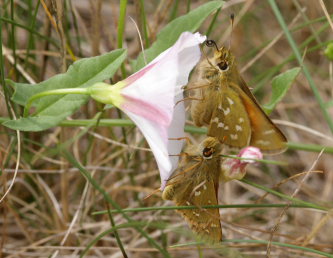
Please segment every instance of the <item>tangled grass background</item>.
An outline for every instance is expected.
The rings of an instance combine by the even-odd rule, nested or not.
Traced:
[[[236,14],[231,43],[241,72],[261,104],[267,103],[271,97],[271,81],[277,75],[291,68],[302,67],[301,72],[284,98],[279,102],[271,116],[290,141],[288,150],[283,154],[269,158],[280,162],[249,167],[245,180],[220,184],[219,199],[224,241],[220,246],[193,244],[196,239],[171,202],[162,201],[160,192],[143,199],[159,187],[160,181],[155,161],[141,133],[115,108],[104,110],[104,106],[92,101],[55,128],[40,132],[16,132],[0,124],[0,197],[4,196],[12,182],[16,166],[18,172],[13,186],[0,204],[0,257],[73,257],[77,256],[98,257],[168,257],[265,257],[269,254],[273,257],[333,257],[332,212],[333,160],[333,126],[332,119],[333,73],[332,62],[324,54],[327,45],[332,42],[332,1],[278,1],[230,0],[206,19],[198,30],[220,44],[230,44],[230,13]],[[131,18],[136,22],[145,48],[149,48],[155,41],[159,31],[172,21],[203,5],[207,1],[111,1],[11,0],[1,2],[1,39],[2,46],[0,112],[0,123],[22,116],[22,108],[9,100],[14,90],[3,80],[7,78],[22,82],[39,82],[64,71],[74,60],[98,55],[122,47],[128,49],[128,58],[111,80],[115,82],[132,73],[131,60],[136,59],[141,50],[137,29]],[[187,134],[195,145],[205,137],[193,127],[189,116]],[[94,117],[99,112],[101,121],[97,123]]]

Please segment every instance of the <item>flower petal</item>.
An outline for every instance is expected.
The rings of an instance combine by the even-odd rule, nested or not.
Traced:
[[[243,178],[245,176],[246,172],[246,167],[248,164],[255,163],[256,161],[252,159],[262,159],[263,156],[259,148],[254,147],[252,146],[248,146],[250,147],[243,148],[236,157],[246,158],[250,158],[247,160],[242,159],[242,160],[230,158],[225,159],[222,163],[221,168],[222,172],[221,175],[221,179],[226,182],[235,179],[239,180]]]
[[[242,149],[239,154],[238,156],[242,158],[257,159],[262,159],[263,157],[263,155],[259,148],[251,146],[249,146],[247,147]],[[241,160],[242,163],[254,163],[257,161],[253,160]]]
[[[169,155],[175,155],[180,154],[184,144],[184,140],[180,140],[170,139],[171,138],[181,138],[185,137],[184,129],[185,123],[185,108],[183,100],[177,104],[174,109],[173,116],[171,123],[168,128],[168,139],[169,137],[167,148]],[[164,172],[163,175],[161,172],[161,191],[165,188],[167,181],[170,177],[173,172],[178,166],[179,156],[169,156],[171,164],[171,169]],[[176,94],[175,101],[176,103],[183,98],[183,93]]]
[[[171,165],[167,148],[167,128],[145,118],[128,111],[124,110],[124,111],[128,116],[137,126],[140,130],[146,139],[155,157],[160,173],[162,182],[167,179],[165,177],[166,173],[171,170],[172,166]]]
[[[183,102],[178,103],[175,107],[175,103],[183,98],[181,87],[187,83],[190,72],[200,59],[201,54],[199,46],[206,38],[198,33],[194,34],[188,32],[184,32],[173,46],[162,53],[144,68],[123,81],[126,84],[121,93],[125,101],[119,106],[137,125],[145,137],[156,159],[160,172],[163,189],[173,170],[177,167],[178,161],[178,157],[169,157],[169,154],[179,154],[183,145],[183,141],[168,140],[168,138],[178,138],[184,136],[185,114],[185,110]]]
[[[145,67],[128,78],[124,80],[128,85],[122,91],[125,101],[121,107],[122,109],[126,109],[136,114],[144,117],[157,123],[164,123],[168,126],[172,120],[172,116],[174,105],[174,94],[181,92],[181,86],[187,84],[189,73],[200,59],[200,50],[198,45],[206,39],[198,34],[193,34],[188,32],[184,32],[173,46],[162,53]],[[130,101],[126,101],[127,97]]]
[[[229,158],[228,158],[222,162],[221,169],[221,177],[222,181],[226,182],[232,180],[236,179],[238,180],[242,179],[245,175],[246,170],[245,169],[247,163],[241,163],[241,161],[237,159]]]
[[[167,181],[172,174],[173,170],[177,168],[178,164],[179,156],[169,156],[169,154],[179,154],[182,149],[184,141],[178,140],[170,140],[167,138],[175,138],[184,137],[185,113],[185,108],[183,102],[180,102],[175,108],[173,119],[169,127],[164,126],[155,122],[126,110],[123,110],[131,120],[135,123],[142,133],[146,139],[153,153],[157,163],[160,174],[161,180],[161,191],[165,188]],[[182,94],[178,94],[176,98],[182,98]]]

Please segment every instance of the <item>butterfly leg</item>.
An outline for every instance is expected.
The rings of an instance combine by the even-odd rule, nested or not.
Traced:
[[[186,143],[189,144],[191,143],[191,141],[189,137],[180,137],[178,138],[168,138],[168,140],[186,140]]]
[[[184,98],[176,102],[175,106],[181,102],[188,100],[193,100],[202,101],[205,99],[201,98],[189,97],[185,97],[187,98]]]
[[[211,83],[203,83],[205,84],[199,83],[193,83],[194,86],[188,87],[186,86],[188,85],[184,86],[183,85],[184,89],[182,90],[187,91],[192,90],[205,88],[207,87],[211,87]]]
[[[179,171],[179,173],[168,180],[173,179],[174,179],[181,176],[184,176],[184,174],[201,165],[201,162],[199,162],[195,164],[194,165],[187,168],[183,170]],[[185,153],[183,153],[187,155],[189,154]],[[172,183],[176,183],[178,182],[174,182]]]
[[[188,91],[193,90],[206,88],[211,87],[211,83],[210,83],[204,82],[206,83],[193,83],[190,85],[192,86],[185,89],[184,90],[184,91]],[[187,97],[185,98],[184,98],[178,101],[175,105],[175,106],[179,103],[186,100],[194,100],[201,101],[201,102],[205,100],[204,97],[199,97],[201,98],[195,97]],[[188,87],[186,86],[188,85],[184,86],[184,87]]]
[[[156,189],[151,193],[144,197],[143,200],[147,200],[149,198],[153,195],[160,191],[160,188]]]

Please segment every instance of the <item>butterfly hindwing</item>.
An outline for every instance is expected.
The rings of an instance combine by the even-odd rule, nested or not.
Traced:
[[[195,97],[199,100],[193,100],[192,105],[191,112],[192,118],[195,124],[198,126],[209,124],[214,113],[216,104],[219,100],[219,96],[218,92],[208,88],[209,89],[204,89],[200,91],[198,90],[197,89]],[[209,87],[213,87],[211,84]]]

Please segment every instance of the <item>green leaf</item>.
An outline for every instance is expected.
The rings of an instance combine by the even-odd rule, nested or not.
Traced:
[[[69,88],[84,88],[90,86],[95,83],[111,78],[124,60],[126,56],[126,49],[119,49],[100,56],[82,59],[72,64],[66,73],[56,75],[49,79],[40,83],[33,85],[8,81],[15,89],[12,100],[21,105],[25,105],[30,97],[41,92],[51,90]],[[57,125],[64,119],[75,112],[78,109],[89,99],[90,96],[69,94],[70,95],[49,96],[38,99],[33,104],[35,111],[33,116],[5,122],[4,125],[12,129],[26,131],[41,131]]]
[[[212,13],[223,6],[224,1],[211,1],[203,5],[202,5],[188,13],[173,20],[167,25],[157,34],[157,38],[153,45],[148,49],[144,51],[145,56],[148,63],[154,59],[159,54],[171,46],[176,42],[179,37],[181,33],[186,31],[193,32],[197,31],[200,26],[207,17]],[[135,71],[139,70],[145,65],[143,57],[143,53],[141,53],[137,59],[133,66]]]
[[[332,61],[333,61],[333,43],[329,43],[326,48],[324,52],[324,53],[329,60]]]
[[[267,104],[263,105],[263,108],[267,114],[270,114],[274,109],[278,102],[281,101],[289,89],[299,73],[301,69],[301,68],[297,67],[289,70],[275,77],[274,78],[272,82],[272,96],[270,102]]]

